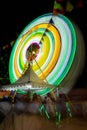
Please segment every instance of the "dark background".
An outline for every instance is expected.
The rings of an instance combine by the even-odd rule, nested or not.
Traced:
[[[29,23],[30,22],[37,17],[43,14],[47,13],[52,12],[53,8],[54,0],[30,0],[28,1],[20,1],[19,3],[16,1],[4,1],[1,3],[0,1],[0,85],[7,84],[9,84],[8,67],[9,62],[9,58],[11,53],[12,48],[11,41],[16,40],[18,36],[21,32]],[[74,9],[74,10],[70,12],[66,12],[65,15],[70,17],[70,18],[74,20],[74,21],[78,26],[82,32],[85,42],[85,49],[87,53],[87,21],[86,17],[87,13],[87,4],[83,4],[85,5],[83,7],[78,9]],[[75,85],[76,88],[87,87],[87,66],[86,68],[87,62],[87,57],[86,60],[84,68],[82,73],[79,77]]]

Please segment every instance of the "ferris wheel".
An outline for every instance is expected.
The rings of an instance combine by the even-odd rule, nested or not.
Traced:
[[[72,88],[75,82],[82,70],[84,63],[85,50],[83,37],[80,30],[76,24],[71,20],[67,17],[62,14],[54,15],[52,13],[48,13],[38,17],[26,26],[17,39],[12,50],[9,63],[9,75],[10,81],[11,83],[15,83],[24,73],[28,66],[28,64],[30,64],[33,70],[38,77],[45,82],[51,85],[58,87],[61,92],[62,90],[65,94],[66,93]],[[45,91],[42,90],[44,94],[49,92],[56,88],[54,87],[51,89],[47,89],[46,87]]]

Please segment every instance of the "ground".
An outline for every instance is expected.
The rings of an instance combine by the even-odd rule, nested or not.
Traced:
[[[14,116],[10,115],[8,115],[0,126],[0,130],[26,130],[24,129],[29,130],[86,130],[87,128],[87,118],[83,119],[85,118],[74,118],[70,119],[68,118],[61,120],[60,124],[58,125],[57,126],[55,121],[46,119],[46,118],[39,115],[31,115],[24,113],[20,115],[18,115],[14,114]]]

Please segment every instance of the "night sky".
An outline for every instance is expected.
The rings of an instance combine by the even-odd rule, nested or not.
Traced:
[[[47,13],[52,12],[53,8],[53,5],[54,1],[52,0],[31,0],[27,1],[22,1],[19,3],[16,1],[10,1],[12,2],[7,1],[0,4],[0,85],[7,84],[9,84],[8,68],[9,60],[10,55],[12,48],[11,42],[16,40],[18,36],[25,27],[33,20],[37,17],[43,14]],[[87,4],[86,4],[82,7],[84,8],[75,9],[72,11],[65,14],[65,15],[70,17],[70,18],[74,20],[74,21],[78,26],[82,32],[85,42],[85,49],[87,53],[87,44],[86,46],[87,40],[87,22],[86,18],[87,12]],[[83,87],[87,87],[87,66],[87,57],[86,60],[84,68],[82,73],[79,77],[75,85],[75,87],[79,87],[77,88]]]

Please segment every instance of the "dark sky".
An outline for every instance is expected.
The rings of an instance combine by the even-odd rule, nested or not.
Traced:
[[[0,47],[4,46],[4,45],[8,44],[13,40],[17,38],[17,37],[21,32],[29,23],[30,22],[37,17],[43,14],[47,13],[52,12],[53,8],[53,0],[30,0],[28,1],[20,1],[22,2],[14,1],[6,1],[1,3],[0,6]],[[82,31],[85,42],[86,53],[87,51],[87,44],[86,46],[87,40],[87,22],[86,18],[87,12],[87,5],[84,5],[84,7],[80,9],[76,9],[71,12],[65,14],[65,15],[70,17],[74,20],[81,30]],[[0,76],[5,77],[5,75],[6,73],[8,77],[8,66],[9,58],[11,51],[12,48],[11,47],[7,50],[4,50],[6,51],[0,49],[0,58],[2,55],[4,56],[6,52],[7,58],[4,58],[5,63],[4,67],[2,63],[0,63]],[[86,66],[87,62],[87,58],[86,61],[84,69],[82,74],[79,78],[76,84],[76,86],[81,87],[86,87],[87,85],[87,68]],[[0,84],[4,84],[9,82],[8,81],[7,79],[6,82],[4,82],[0,81]]]

